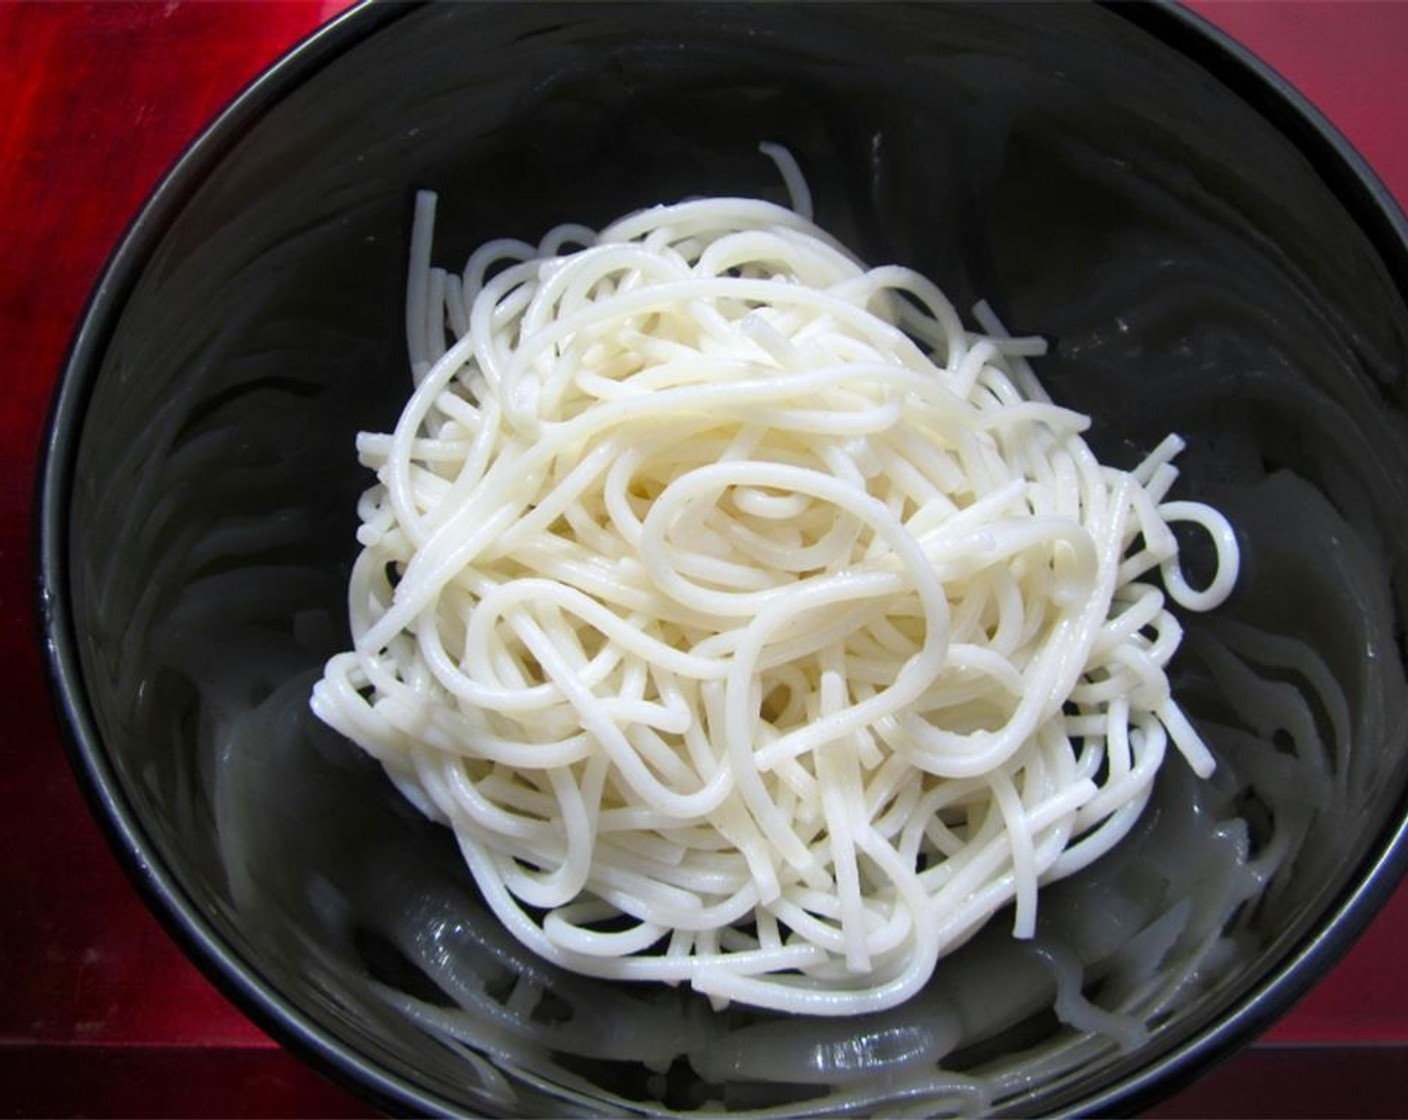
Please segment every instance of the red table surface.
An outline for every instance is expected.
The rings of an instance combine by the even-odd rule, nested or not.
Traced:
[[[285,49],[345,7],[343,0],[274,3],[152,3],[0,4],[0,398],[0,659],[9,680],[0,783],[0,1115],[370,1115],[368,1108],[293,1060],[225,1000],[178,951],[131,890],[84,805],[63,756],[44,681],[30,601],[32,493],[45,412],[75,321],[103,263],[134,211],[181,150],[232,96]],[[1342,964],[1260,1042],[1158,1110],[1159,1116],[1408,1115],[1408,892],[1403,887]],[[1343,130],[1403,202],[1408,202],[1408,81],[1408,3],[1288,4],[1199,2],[1194,6],[1280,70]]]

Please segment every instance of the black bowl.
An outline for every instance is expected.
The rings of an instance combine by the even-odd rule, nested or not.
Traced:
[[[1341,954],[1404,872],[1408,755],[1403,628],[1408,591],[1408,230],[1384,190],[1329,126],[1276,78],[1196,20],[1174,9],[1062,6],[463,5],[357,10],[305,43],[247,92],[189,151],[133,224],[89,306],[60,385],[43,466],[40,575],[45,638],[78,773],[139,886],[196,960],[264,1027],[396,1111],[534,1114],[679,1110],[1125,1112],[1142,1106],[1269,1024]],[[408,809],[372,764],[309,716],[306,695],[326,656],[346,643],[344,599],[360,489],[353,433],[391,423],[407,390],[400,323],[411,197],[418,186],[442,191],[441,246],[464,252],[489,236],[535,236],[564,219],[598,224],[632,208],[696,193],[783,194],[757,142],[788,144],[810,176],[820,220],[870,262],[905,262],[935,279],[963,306],[986,296],[1012,328],[1052,340],[1040,372],[1056,399],[1093,414],[1102,457],[1127,467],[1171,429],[1188,438],[1181,490],[1227,511],[1241,536],[1246,570],[1235,598],[1214,615],[1190,620],[1174,683],[1221,762],[1208,784],[1170,762],[1140,828],[1117,853],[1044,893],[1037,941],[1014,943],[1002,918],[943,964],[925,993],[894,1012],[851,1020],[786,1020],[737,1008],[719,1014],[690,994],[565,976],[520,949],[486,912],[446,832]]]

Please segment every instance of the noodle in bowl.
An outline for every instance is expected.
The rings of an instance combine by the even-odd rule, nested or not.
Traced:
[[[85,319],[53,415],[40,536],[45,636],[81,775],[158,912],[259,1023],[393,1112],[511,1115],[918,1115],[1132,1113],[1269,1023],[1341,953],[1402,872],[1408,781],[1404,624],[1408,617],[1408,237],[1371,175],[1271,77],[1228,55],[1191,17],[1157,6],[537,5],[360,8],[312,40],[250,91],[187,156],[133,227]]]
[[[914,996],[944,954],[1015,899],[1014,933],[1034,936],[1037,886],[1081,870],[1129,833],[1148,798],[1170,737],[1202,778],[1215,762],[1171,695],[1164,671],[1182,632],[1145,572],[1157,567],[1182,606],[1208,610],[1231,592],[1239,559],[1234,531],[1210,506],[1167,500],[1180,441],[1168,438],[1131,473],[1101,466],[1080,435],[1089,419],[1052,405],[1026,360],[1043,342],[967,333],[943,293],[910,269],[864,267],[809,220],[810,194],[790,152],[764,144],[788,178],[794,210],[748,199],[698,200],[632,214],[601,232],[558,226],[537,245],[495,241],[471,254],[462,275],[428,267],[435,196],[420,195],[406,306],[414,392],[393,433],[359,437],[362,460],[381,480],[361,501],[360,553],[349,594],[356,649],[332,659],[311,700],[317,715],[380,760],[409,800],[453,828],[484,897],[517,938],[549,960],[592,976],[688,983],[715,999],[798,1013],[860,1015]],[[1195,592],[1182,576],[1170,520],[1199,523],[1215,540],[1218,566],[1209,588]]]

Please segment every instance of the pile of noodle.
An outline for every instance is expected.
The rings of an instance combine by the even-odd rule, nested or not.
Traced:
[[[922,989],[940,959],[1011,902],[1018,938],[1034,934],[1038,888],[1088,866],[1134,828],[1171,745],[1205,778],[1214,760],[1171,695],[1165,669],[1182,635],[1161,591],[1191,610],[1216,607],[1237,580],[1237,541],[1225,518],[1204,504],[1169,500],[1180,442],[1169,436],[1131,473],[1100,464],[1082,437],[1088,418],[1050,403],[1027,363],[1045,344],[1008,337],[984,306],[971,332],[932,283],[902,267],[866,268],[810,220],[806,189],[785,151],[772,151],[794,192],[792,210],[749,199],[706,199],[640,211],[601,231],[559,226],[537,244],[489,242],[457,273],[429,267],[435,196],[418,198],[406,319],[415,390],[393,433],[362,435],[358,453],[379,480],[365,495],[349,601],[354,648],[331,658],[312,695],[315,714],[377,758],[414,805],[452,828],[483,896],[514,937],[549,961],[590,976],[687,984],[715,999],[804,1014],[860,1014],[898,1005]],[[1202,590],[1184,579],[1171,524],[1184,521],[1207,531],[1216,567]]]

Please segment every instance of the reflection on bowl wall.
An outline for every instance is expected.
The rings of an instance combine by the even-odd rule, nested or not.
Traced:
[[[1403,244],[1377,245],[1304,153],[1262,115],[1159,35],[1190,35],[1181,16],[1085,6],[455,6],[356,12],[290,61],[186,161],[132,235],[72,357],[46,477],[46,590],[55,606],[50,631],[83,765],[120,823],[169,917],[260,1019],[395,1108],[513,1115],[710,1109],[943,1114],[1131,1107],[1269,1021],[1368,917],[1342,908],[1381,859],[1375,892],[1386,893],[1405,858],[1400,835],[1408,774],[1403,635],[1408,554],[1408,327]],[[961,308],[987,297],[1012,329],[1051,340],[1038,371],[1056,401],[1093,414],[1092,444],[1106,462],[1130,468],[1170,430],[1188,439],[1178,494],[1215,504],[1238,528],[1245,568],[1235,597],[1213,615],[1187,617],[1173,685],[1220,762],[1206,784],[1172,758],[1138,829],[1114,854],[1043,892],[1036,940],[1014,942],[1006,914],[940,966],[924,994],[890,1012],[852,1019],[786,1019],[669,988],[583,979],[539,962],[500,927],[478,896],[450,835],[403,803],[375,764],[312,718],[306,700],[325,658],[347,644],[345,597],[364,473],[353,452],[357,430],[388,430],[409,390],[402,303],[413,191],[431,186],[446,200],[437,238],[448,259],[496,236],[535,238],[564,220],[600,225],[631,209],[697,194],[786,197],[758,141],[789,146],[810,178],[819,221],[870,263],[906,263],[935,280]]]

